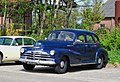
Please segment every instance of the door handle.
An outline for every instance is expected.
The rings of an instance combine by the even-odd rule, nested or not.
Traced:
[[[85,47],[88,47],[88,45],[85,45]]]
[[[94,47],[97,47],[97,45],[94,45]]]

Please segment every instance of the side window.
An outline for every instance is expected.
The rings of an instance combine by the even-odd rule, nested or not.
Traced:
[[[24,38],[24,45],[33,45],[35,41],[33,39],[29,38]]]
[[[22,38],[16,38],[13,43],[14,46],[17,46],[22,45]]]
[[[94,35],[94,39],[95,43],[99,43],[99,41],[98,37]]]
[[[77,37],[76,42],[82,43],[85,43],[85,38],[83,34],[81,34]]]
[[[13,40],[9,38],[5,38],[7,39],[4,39],[4,45],[10,45],[12,41]]]
[[[53,33],[51,34],[50,35],[48,39],[50,40],[52,40],[56,39],[57,35],[57,33]]]
[[[94,43],[94,41],[92,35],[86,35],[87,43]]]

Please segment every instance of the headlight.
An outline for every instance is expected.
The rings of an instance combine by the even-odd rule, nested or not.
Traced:
[[[54,55],[55,53],[54,49],[53,51],[52,49],[50,52],[50,55]]]
[[[24,48],[21,48],[20,52],[22,53],[26,50]]]

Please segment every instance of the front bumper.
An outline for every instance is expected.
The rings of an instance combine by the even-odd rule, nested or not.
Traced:
[[[28,59],[20,58],[19,61],[24,63],[37,65],[55,65],[56,64],[54,60],[55,59],[50,58],[46,60],[40,60],[42,59],[36,60]]]

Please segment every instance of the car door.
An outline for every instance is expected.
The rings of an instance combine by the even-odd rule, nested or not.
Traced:
[[[96,52],[98,48],[100,45],[96,42],[95,41],[94,34],[86,34],[86,39],[85,50],[86,48],[83,62],[86,63],[94,63],[95,61]]]
[[[11,45],[7,47],[7,51],[5,52],[6,54],[6,59],[9,60],[13,60],[17,61],[19,59],[20,55],[20,50],[22,46],[23,48],[23,42],[22,38],[16,38],[14,39],[13,40],[13,41]]]
[[[83,60],[85,56],[84,57],[85,53],[85,49],[86,51],[85,47],[85,43],[86,45],[85,40],[85,35],[83,34],[79,34],[76,39],[75,41],[75,45],[74,48],[77,53],[78,51],[78,55],[76,57],[78,58],[75,58],[79,60],[79,64],[80,63],[82,62],[82,58]]]

